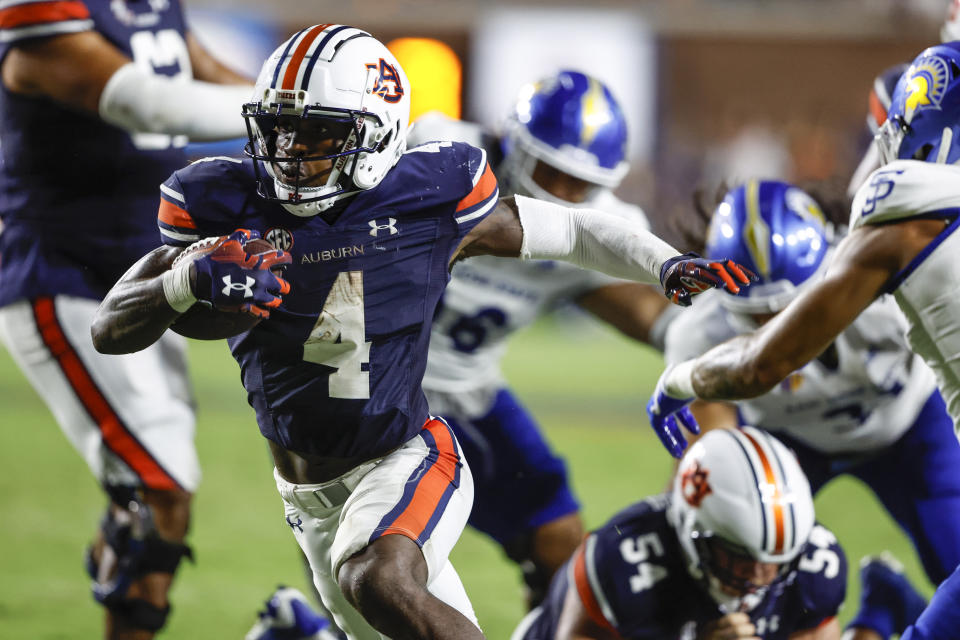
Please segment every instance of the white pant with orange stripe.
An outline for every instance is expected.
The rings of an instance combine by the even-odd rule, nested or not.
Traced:
[[[456,609],[477,625],[476,617],[459,577],[448,558],[468,519],[473,499],[473,479],[451,429],[442,420],[430,420],[419,434],[385,457],[366,462],[334,480],[320,484],[292,484],[274,473],[278,489],[284,501],[286,520],[310,563],[317,589],[338,625],[353,640],[379,640],[383,637],[367,623],[344,597],[337,583],[337,574],[343,563],[380,536],[394,534],[405,535],[420,546],[428,568],[428,589],[435,596]]]
[[[179,488],[194,492],[201,476],[194,445],[195,418],[186,367],[186,340],[168,331],[158,342],[140,352],[126,355],[102,355],[93,348],[90,329],[98,301],[64,295],[19,302],[0,308],[0,338],[52,413],[69,440],[81,454],[97,479],[104,485],[141,486],[164,490]]]

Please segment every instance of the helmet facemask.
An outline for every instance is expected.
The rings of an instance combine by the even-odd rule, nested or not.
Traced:
[[[316,104],[304,104],[308,101],[307,91],[290,92],[267,89],[263,100],[243,104],[243,115],[247,123],[248,137],[245,153],[254,160],[259,196],[281,202],[288,211],[299,216],[312,216],[331,207],[338,200],[355,193],[353,175],[356,168],[358,155],[376,153],[388,142],[393,132],[381,134],[382,123],[377,115],[360,110],[326,107]]]
[[[702,583],[715,602],[727,612],[740,611],[749,611],[760,603],[767,592],[773,585],[782,580],[796,567],[797,559],[783,563],[765,563],[753,557],[746,548],[715,535],[711,532],[693,531],[691,536],[698,555]],[[755,582],[752,580],[759,570],[764,578]]]

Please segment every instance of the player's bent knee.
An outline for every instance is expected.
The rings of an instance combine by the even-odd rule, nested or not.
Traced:
[[[399,535],[389,535],[378,539],[342,564],[337,575],[338,584],[348,601],[361,612],[375,608],[390,607],[395,603],[408,602],[419,593],[426,593],[427,571],[426,563],[419,548],[412,540]]]

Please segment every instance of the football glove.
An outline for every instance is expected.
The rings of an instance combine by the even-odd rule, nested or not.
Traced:
[[[271,250],[254,254],[247,253],[245,246],[249,241],[260,236],[257,232],[244,229],[239,229],[217,240],[213,249],[192,262],[196,277],[193,282],[193,292],[199,301],[219,311],[246,313],[263,319],[270,316],[269,310],[282,304],[282,295],[290,292],[290,284],[274,273],[292,262],[292,257],[282,250]]]
[[[666,297],[679,306],[690,306],[693,296],[712,288],[724,288],[735,294],[740,292],[740,285],[746,286],[759,279],[751,270],[728,259],[720,261],[704,259],[695,253],[687,253],[669,259],[661,266],[660,279]]]
[[[665,381],[670,370],[668,367],[659,379],[653,395],[647,404],[646,409],[651,426],[663,445],[674,458],[681,458],[688,443],[680,430],[680,424],[693,434],[700,434],[700,427],[687,406],[693,401],[694,397],[676,398],[667,394],[665,388]]]

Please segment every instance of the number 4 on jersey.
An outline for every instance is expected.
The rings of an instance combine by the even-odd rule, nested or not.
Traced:
[[[303,360],[335,368],[328,378],[329,396],[333,398],[354,399],[366,399],[370,398],[369,381],[369,371],[362,370],[362,365],[369,363],[370,342],[365,341],[365,326],[363,280],[361,271],[350,271],[339,273],[326,299],[317,321],[303,346]]]

